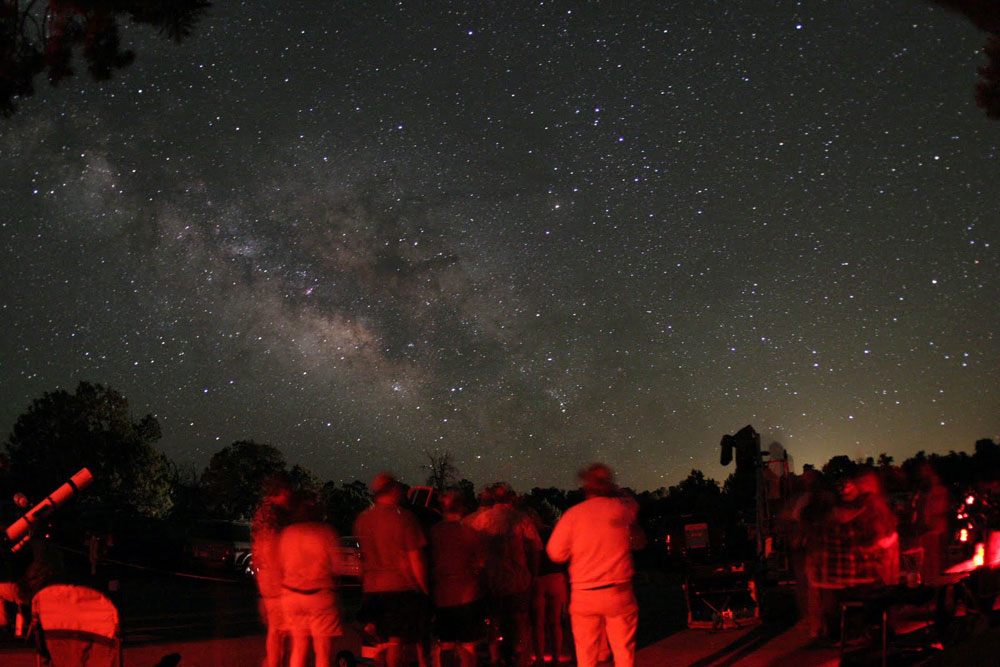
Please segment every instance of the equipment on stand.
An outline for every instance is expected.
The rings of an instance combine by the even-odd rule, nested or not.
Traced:
[[[91,472],[86,468],[82,468],[68,481],[62,485],[6,529],[5,536],[12,552],[17,552],[25,545],[30,538],[31,528],[48,517],[52,512],[70,499],[77,492],[87,487],[94,480]]]
[[[717,630],[744,627],[760,620],[756,586],[752,569],[742,564],[723,566],[695,566],[684,585],[685,594],[688,610],[688,627]]]

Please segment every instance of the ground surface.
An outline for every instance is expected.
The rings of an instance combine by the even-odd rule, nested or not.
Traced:
[[[260,664],[264,654],[263,634],[257,615],[254,582],[217,571],[176,571],[108,566],[88,583],[105,591],[119,609],[124,640],[124,662],[125,666],[246,667]],[[803,667],[839,664],[840,647],[811,640],[804,625],[796,622],[792,587],[775,585],[761,589],[761,620],[743,627],[717,630],[687,628],[687,608],[680,573],[646,568],[637,574],[636,589],[640,605],[639,650],[637,662],[640,667],[745,665],[751,667],[769,665]],[[1000,648],[1000,632],[981,624],[971,641],[956,641],[944,655],[930,650],[901,650],[902,642],[897,640],[890,648],[887,664],[1000,665],[995,656]],[[24,640],[0,640],[0,666],[13,667],[36,665],[36,653]],[[867,650],[851,644],[848,664],[881,664],[877,641]],[[340,591],[348,616],[356,612],[361,597],[357,587],[347,586]]]

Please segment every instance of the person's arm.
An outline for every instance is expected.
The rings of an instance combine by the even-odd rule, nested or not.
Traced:
[[[634,551],[644,549],[647,544],[646,536],[638,520],[639,504],[632,495],[624,495],[622,500],[627,512],[629,548]]]
[[[405,536],[401,545],[406,551],[411,572],[417,584],[424,593],[430,595],[431,591],[428,562],[426,553],[427,541],[423,528],[413,512],[404,512]]]
[[[532,534],[526,536],[524,540],[524,544],[526,555],[526,560],[532,579],[536,578],[540,569],[542,544],[536,530],[529,524]]]
[[[570,528],[567,513],[558,521],[549,539],[546,549],[548,556],[553,562],[560,563],[568,561],[571,555],[570,546]]]
[[[426,594],[430,595],[429,575],[426,557],[423,548],[419,549],[412,549],[407,552],[408,559],[413,576],[422,591]]]

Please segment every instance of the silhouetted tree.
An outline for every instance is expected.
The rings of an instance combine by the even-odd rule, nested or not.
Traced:
[[[677,503],[679,510],[684,513],[701,510],[715,506],[721,494],[721,489],[717,481],[706,477],[702,471],[693,468],[688,476],[677,485],[670,488],[670,495],[672,500]]]
[[[216,518],[236,520],[250,518],[259,499],[262,483],[268,476],[285,471],[286,464],[283,454],[275,447],[250,441],[238,441],[215,453],[201,476],[199,484],[200,492],[208,514]]]
[[[537,516],[545,526],[551,528],[562,514],[566,505],[566,492],[553,487],[547,488],[534,487],[529,493],[522,496],[521,501],[524,505],[534,511]]]
[[[454,465],[453,458],[450,452],[446,451],[442,453],[436,452],[425,452],[428,462],[424,467],[428,472],[428,476],[425,483],[439,493],[451,487],[456,483],[458,472],[458,468]]]
[[[461,478],[452,488],[457,491],[462,495],[463,501],[467,509],[472,512],[476,507],[475,486],[473,482],[465,478]]]
[[[991,479],[993,480],[1000,479],[1000,446],[991,439],[981,439],[976,442],[973,457],[975,467],[979,478],[984,480]]]
[[[970,456],[964,452],[959,453],[952,450],[946,455],[931,454],[929,458],[932,465],[945,484],[961,490],[971,487],[975,481],[976,473]]]
[[[568,495],[566,491],[555,487],[542,488],[534,486],[524,500],[532,506],[540,506],[543,502],[549,504],[559,510],[560,513],[569,507]]]
[[[367,487],[365,483],[356,480],[350,483],[345,483],[339,487],[333,482],[326,482],[320,491],[320,500],[326,512],[327,520],[332,523],[341,535],[350,535],[353,528],[353,523],[360,512],[369,507],[372,500]]]
[[[72,61],[76,52],[81,55],[91,76],[96,80],[109,79],[114,70],[125,68],[135,60],[135,53],[121,46],[118,25],[123,18],[155,27],[160,34],[177,42],[190,35],[195,24],[211,4],[206,0],[50,0],[43,2],[36,0],[0,0],[0,114],[9,115],[16,110],[16,99],[33,95],[35,77],[44,72],[53,86],[74,73]]]
[[[848,476],[855,472],[859,465],[858,463],[852,460],[846,455],[838,455],[831,458],[822,468],[822,472],[831,479],[835,479]]]
[[[952,10],[962,13],[979,29],[990,34],[983,49],[987,59],[987,65],[976,68],[982,79],[975,85],[976,104],[986,111],[988,117],[1000,120],[1000,3],[995,0],[933,0],[938,4]]]
[[[716,480],[706,477],[702,471],[693,469],[685,479],[668,489],[661,488],[651,492],[645,492],[635,495],[640,507],[639,520],[651,544],[663,546],[668,535],[675,540],[674,545],[683,545],[683,533],[685,524],[707,522],[716,530],[721,531],[726,524],[735,519],[736,513],[732,510],[733,499],[725,493]]]
[[[296,463],[287,473],[293,489],[317,492],[321,486],[319,479],[308,469]]]
[[[26,412],[19,417],[5,443],[8,456],[11,480],[33,500],[41,500],[83,467],[90,469],[96,479],[91,487],[82,493],[78,501],[82,507],[97,507],[110,512],[125,512],[151,517],[164,517],[172,507],[172,487],[176,472],[169,460],[151,446],[161,437],[159,424],[152,414],[134,422],[127,398],[113,389],[81,381],[73,394],[63,390],[45,393],[41,398],[34,400]]]
[[[744,508],[745,497],[724,496],[723,489],[715,479],[705,477],[702,471],[694,469],[678,485],[669,487],[669,498],[671,510],[679,515],[697,516],[709,521],[720,521],[723,515]],[[739,473],[734,473],[727,481],[727,485],[738,477]]]
[[[901,465],[901,467],[908,478],[913,479],[915,472],[920,466],[920,465],[928,460],[925,450],[919,450],[915,455],[905,460]]]
[[[199,492],[199,472],[193,463],[187,463],[174,466],[173,489],[173,507],[171,513],[171,518],[183,524],[195,519],[204,517],[204,509]]]

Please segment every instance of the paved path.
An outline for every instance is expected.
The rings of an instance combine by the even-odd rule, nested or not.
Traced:
[[[246,637],[183,642],[171,642],[134,646],[126,646],[123,653],[124,667],[154,667],[158,665],[182,667],[255,667],[261,664],[264,653],[264,635],[255,635]],[[0,653],[0,664],[4,667],[37,667],[36,653],[29,649],[2,649]],[[174,654],[180,658],[177,662],[169,661]]]
[[[747,628],[719,632],[685,629],[640,649],[637,658],[637,667],[818,667],[837,666],[839,657],[838,648],[829,646],[817,648],[810,640],[804,624],[800,623],[788,628],[779,629],[763,624]],[[168,641],[152,644],[126,646],[124,652],[124,667],[254,667],[260,664],[264,653],[264,636],[259,634],[249,636],[195,641]],[[993,628],[924,663],[930,667],[995,667],[1000,661],[1000,628]],[[30,648],[0,648],[0,664],[4,667],[36,667],[36,655]],[[878,664],[877,659],[869,664]]]
[[[836,647],[814,648],[805,625],[800,623],[780,632],[763,624],[743,629],[717,632],[689,629],[678,632],[640,650],[637,657],[637,667],[721,667],[729,665],[744,667],[786,666],[805,667],[836,666],[839,660],[839,652]]]
[[[735,665],[752,667],[767,665],[794,665],[798,667],[814,667],[837,664],[837,649],[805,649],[808,640],[804,630],[796,626],[777,636],[767,637],[763,624],[752,628],[714,633],[704,630],[684,630],[639,650],[636,667],[657,667],[686,666],[709,667]],[[124,667],[154,667],[159,664],[181,667],[253,667],[260,664],[264,653],[264,640],[262,634],[245,637],[182,642],[170,642],[124,647]],[[0,663],[5,667],[35,667],[36,659],[33,651],[24,648],[0,650]],[[173,655],[180,656],[178,663],[160,661]]]

